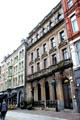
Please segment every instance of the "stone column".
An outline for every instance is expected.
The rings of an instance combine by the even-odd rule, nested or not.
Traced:
[[[32,99],[32,92],[31,83],[27,83],[26,86],[26,101],[28,101]]]
[[[71,92],[73,104],[73,108],[74,112],[78,112],[77,99],[76,92],[76,88],[75,84],[76,86],[73,75],[73,70],[71,68],[70,73],[69,81],[70,79]]]
[[[38,101],[38,87],[36,81],[34,84],[34,101]]]
[[[42,101],[46,101],[45,88],[45,79],[42,79],[41,86],[41,95]]]
[[[53,101],[55,100],[55,95],[54,88],[54,84],[53,86],[50,80],[49,85],[50,96],[50,100]]]
[[[64,104],[63,91],[62,86],[61,77],[59,72],[58,71],[55,75],[56,83],[57,81],[56,85],[57,89],[56,87],[57,95],[57,100],[58,110],[60,111],[64,109]]]

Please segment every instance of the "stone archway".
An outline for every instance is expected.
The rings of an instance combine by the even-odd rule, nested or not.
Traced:
[[[20,107],[20,103],[24,100],[23,93],[23,91],[19,91],[18,96],[18,107]]]
[[[72,108],[72,98],[71,91],[70,80],[67,78],[66,78],[62,80],[62,86],[63,90],[64,104],[64,108],[68,108],[68,109]]]

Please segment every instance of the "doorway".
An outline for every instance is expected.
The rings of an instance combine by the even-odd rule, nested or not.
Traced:
[[[63,92],[64,100],[64,108],[68,109],[72,109],[72,99],[71,90],[70,83],[68,79],[64,79],[66,80],[63,80],[62,84],[63,88]]]

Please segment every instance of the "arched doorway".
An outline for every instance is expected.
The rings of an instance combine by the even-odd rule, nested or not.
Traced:
[[[20,103],[21,103],[23,99],[23,95],[22,91],[19,92],[18,101],[18,107],[20,107]]]
[[[71,90],[70,83],[69,79],[64,79],[62,82],[63,91],[64,101],[64,108],[66,108],[71,109],[72,107],[72,101]]]
[[[41,100],[41,86],[42,85],[38,84],[38,100]]]
[[[45,85],[45,90],[46,100],[50,100],[50,95],[49,88],[49,84],[46,80]]]

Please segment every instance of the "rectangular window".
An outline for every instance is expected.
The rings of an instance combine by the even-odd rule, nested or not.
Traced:
[[[40,63],[37,63],[37,71],[40,71]]]
[[[44,59],[44,68],[47,68],[48,64],[47,66],[47,59]]]
[[[61,30],[60,35],[61,42],[65,40],[65,35],[63,30],[62,32]]]
[[[7,88],[11,88],[11,80],[8,80],[7,83]]]
[[[43,46],[43,52],[46,53],[47,51],[47,49],[46,42]]]
[[[16,65],[14,68],[14,73],[16,74],[18,70],[18,67]]]
[[[66,48],[62,50],[63,56],[64,61],[65,60],[68,59],[68,53]]]
[[[37,50],[37,59],[40,55],[39,54],[39,47]]]
[[[17,85],[17,77],[13,79],[13,86],[16,87]]]
[[[80,41],[76,43],[76,48],[78,61],[79,65],[80,63]]]
[[[19,75],[19,85],[22,85],[23,83],[23,75]]]
[[[68,0],[68,6],[70,9],[73,5],[73,1],[72,0]]]
[[[52,55],[52,64],[55,65],[57,63],[56,54]]]
[[[71,18],[71,19],[72,24],[73,32],[78,32],[79,29],[78,28],[77,19],[76,21],[76,16],[74,14]]]
[[[54,38],[51,38],[51,47],[54,48],[55,47],[55,43]]]
[[[31,53],[31,61],[33,61],[33,53]]]
[[[22,71],[23,69],[23,61],[19,63],[19,71]]]
[[[15,65],[18,61],[18,57],[17,55],[14,59],[14,63]]]
[[[35,67],[31,66],[31,71],[32,75],[34,72],[34,68]]]

